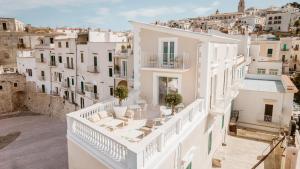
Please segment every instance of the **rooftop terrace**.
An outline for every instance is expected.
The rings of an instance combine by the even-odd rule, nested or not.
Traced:
[[[161,110],[157,107],[151,107],[147,108],[147,111],[140,109],[137,104],[130,104],[127,100],[128,111],[129,113],[123,117],[117,117],[112,108],[118,103],[116,99],[105,103],[99,103],[87,108],[71,113],[67,115],[68,129],[68,138],[80,144],[82,148],[91,153],[99,160],[103,161],[112,168],[151,168],[150,163],[162,157],[163,151],[166,151],[173,141],[170,140],[176,140],[190,129],[193,123],[204,117],[203,104],[203,100],[197,100],[180,110],[174,115],[161,114],[166,110]],[[130,116],[130,112],[134,112],[134,116]]]

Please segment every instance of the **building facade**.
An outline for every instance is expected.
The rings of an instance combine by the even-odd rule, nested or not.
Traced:
[[[130,93],[126,103],[130,109],[135,102],[141,99],[147,104],[148,108],[143,115],[128,121],[124,124],[111,130],[105,127],[107,124],[103,122],[109,119],[110,124],[119,122],[124,123],[117,118],[104,116],[96,124],[92,119],[100,114],[104,115],[106,112],[115,113],[115,101],[106,101],[67,115],[68,123],[68,144],[69,164],[70,168],[170,168],[186,168],[191,167],[207,169],[212,167],[212,158],[214,153],[224,140],[227,132],[231,109],[231,102],[238,94],[239,85],[245,74],[245,66],[247,58],[247,48],[239,47],[242,43],[238,38],[231,38],[214,34],[198,33],[149,24],[132,22],[134,29],[134,88]],[[146,130],[146,122],[154,118],[162,120],[159,115],[155,116],[160,110],[161,106],[165,105],[164,98],[167,93],[177,92],[182,95],[184,108],[175,115],[169,116],[168,120],[150,130],[143,136],[133,139],[133,133],[139,133]],[[88,132],[94,133],[88,136]]]

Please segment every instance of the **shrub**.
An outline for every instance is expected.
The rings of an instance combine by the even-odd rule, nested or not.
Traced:
[[[172,109],[172,114],[176,113],[175,112],[175,106],[176,106],[182,102],[182,96],[180,94],[176,93],[170,93],[168,94],[167,94],[165,98],[165,102],[166,102],[168,107],[169,105]]]
[[[119,99],[119,103],[120,107],[122,105],[122,101],[128,97],[128,88],[125,86],[121,85],[117,87],[116,86],[115,93],[115,97]]]

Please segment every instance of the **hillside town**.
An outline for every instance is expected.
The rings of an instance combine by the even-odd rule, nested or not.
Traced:
[[[0,17],[0,168],[7,169],[21,168],[26,169],[45,169],[49,168],[64,169],[195,169],[246,169],[250,168],[279,169],[300,169],[300,85],[300,3],[292,2],[282,6],[260,9],[248,6],[246,0],[239,0],[236,5],[236,11],[223,13],[218,10],[212,15],[166,21],[156,21],[152,23],[129,21],[133,29],[126,31],[113,31],[109,29],[64,27],[55,28],[39,27],[23,22],[16,18]]]

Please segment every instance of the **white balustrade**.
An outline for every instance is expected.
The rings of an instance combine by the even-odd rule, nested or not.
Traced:
[[[171,145],[167,142],[178,137],[183,133],[190,128],[188,126],[204,115],[203,110],[203,100],[197,100],[189,105],[170,119],[163,125],[158,128],[145,137],[138,143],[132,143],[111,132],[108,131],[92,123],[87,119],[96,113],[105,110],[111,110],[114,105],[118,104],[118,100],[115,99],[108,102],[96,104],[84,109],[71,113],[67,115],[68,133],[69,138],[74,138],[75,140],[80,140],[80,144],[84,144],[83,146],[89,147],[85,150],[92,150],[101,157],[106,157],[106,161],[108,159],[110,164],[115,164],[114,168],[146,168],[152,163],[150,162],[157,153],[165,150],[169,146]]]

